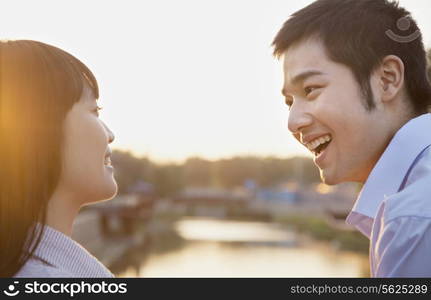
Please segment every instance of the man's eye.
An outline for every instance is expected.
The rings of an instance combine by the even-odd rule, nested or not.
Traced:
[[[307,95],[311,93],[313,91],[319,87],[315,86],[307,86],[309,87],[305,87],[304,90],[305,94]]]

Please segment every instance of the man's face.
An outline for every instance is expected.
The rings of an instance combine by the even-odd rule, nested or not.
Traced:
[[[286,97],[286,103],[291,105],[289,115],[288,126],[294,137],[313,153],[315,163],[319,168],[322,181],[328,184],[335,184],[346,181],[353,181],[364,182],[389,142],[388,125],[386,125],[382,105],[376,100],[376,108],[370,112],[365,109],[363,96],[353,74],[347,66],[331,61],[326,55],[324,45],[316,39],[310,39],[290,46],[284,54],[284,82],[283,93]],[[371,80],[372,90],[376,88],[375,83]],[[306,75],[297,77],[300,73]]]

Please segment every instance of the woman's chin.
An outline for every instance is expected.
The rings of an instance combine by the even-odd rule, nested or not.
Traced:
[[[106,200],[111,199],[115,197],[118,191],[118,186],[114,176],[114,171],[113,173],[114,168],[111,166],[105,166],[105,170],[107,170],[107,175],[105,172],[105,176],[104,180],[105,180],[103,191],[106,192],[103,200]]]
[[[107,188],[106,191],[106,195],[103,200],[109,200],[113,198],[117,195],[118,190],[118,186],[114,178],[112,178],[111,182]]]
[[[116,182],[114,178],[111,178],[107,180],[97,188],[94,185],[91,192],[92,196],[90,197],[91,199],[88,203],[93,203],[105,201],[112,199],[116,196],[118,191],[118,187]]]

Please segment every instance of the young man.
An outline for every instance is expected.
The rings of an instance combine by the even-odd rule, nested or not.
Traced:
[[[426,55],[419,29],[409,13],[395,3],[383,0],[319,0],[293,14],[285,23],[273,41],[275,55],[283,58],[284,79],[283,94],[289,109],[288,127],[296,139],[312,152],[323,182],[331,185],[347,181],[364,183],[362,190],[346,222],[354,226],[370,239],[370,264],[372,277],[431,277],[431,116],[428,112],[431,101],[431,88],[426,71]]]

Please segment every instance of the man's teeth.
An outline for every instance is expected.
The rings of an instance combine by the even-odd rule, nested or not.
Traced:
[[[108,158],[105,158],[104,164],[107,165],[111,165],[111,161],[110,157],[106,157]]]
[[[320,145],[327,142],[331,141],[331,137],[330,135],[326,135],[321,137],[320,137],[312,141],[306,145],[307,148],[311,151],[312,151],[318,147]]]

